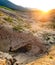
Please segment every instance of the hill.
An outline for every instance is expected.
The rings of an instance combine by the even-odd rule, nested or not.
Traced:
[[[54,20],[55,22],[55,19],[53,19],[52,21],[50,15],[52,15],[52,12],[51,14],[52,10],[50,13],[48,13],[48,15],[43,15],[43,12],[39,11],[41,10],[32,11],[34,10],[26,11],[15,10],[2,6],[0,6],[0,51],[5,52],[4,54],[8,53],[8,55],[10,54],[12,57],[12,62],[11,61],[9,58],[9,62],[10,62],[13,63],[13,58],[15,58],[15,60],[16,60],[13,65],[17,63],[19,64],[20,62],[20,65],[24,65],[28,63],[37,59],[38,60],[37,58],[41,59],[39,58],[41,57],[48,54],[49,53],[49,50],[55,42],[55,26],[53,27],[51,27],[55,24],[52,23],[53,21]],[[49,18],[48,19],[43,21],[43,17],[48,17],[49,16]],[[2,55],[6,57],[7,57],[7,55]],[[41,19],[41,20],[38,19],[42,18]],[[6,58],[5,58],[6,60],[8,59]],[[51,23],[51,25],[49,24]],[[51,51],[53,51],[52,49]],[[46,52],[47,54],[45,54]],[[9,57],[11,56],[8,56]]]
[[[28,9],[21,6],[19,6],[13,3],[8,0],[0,0],[0,6],[3,6],[14,9],[15,10],[27,11]]]

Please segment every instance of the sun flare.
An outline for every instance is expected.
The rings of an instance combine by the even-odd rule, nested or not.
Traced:
[[[50,10],[52,10],[48,8],[50,7],[47,8],[43,7],[39,9],[44,12],[45,13],[46,13]]]
[[[55,9],[55,0],[8,0],[17,5],[18,5],[29,8],[34,8],[39,9],[46,12],[52,9]]]

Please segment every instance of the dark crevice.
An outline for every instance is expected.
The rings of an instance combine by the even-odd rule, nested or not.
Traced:
[[[15,52],[25,53],[31,50],[32,46],[31,44],[28,44],[24,46],[13,51],[12,51],[12,47],[10,47],[9,52]]]

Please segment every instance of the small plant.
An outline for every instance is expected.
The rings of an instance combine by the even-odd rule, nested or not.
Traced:
[[[24,27],[29,29],[30,27],[31,29],[31,25],[29,23],[25,23],[27,24],[24,24]]]
[[[20,31],[18,32],[22,31],[23,31],[23,30],[22,26],[18,25],[19,26],[15,26],[14,25],[13,30]]]
[[[13,19],[11,17],[7,17],[3,19],[7,21],[9,22],[13,22]]]
[[[18,20],[18,21],[23,22],[25,21],[23,19],[19,17]]]

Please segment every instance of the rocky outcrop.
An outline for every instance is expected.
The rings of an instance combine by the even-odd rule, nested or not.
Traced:
[[[20,48],[25,50],[26,48],[26,50],[31,49],[28,51],[32,51],[30,52],[35,54],[40,52],[41,49],[42,52],[46,50],[45,46],[44,46],[42,41],[41,41],[30,33],[20,32],[11,30],[10,31],[8,27],[8,29],[0,25],[0,50],[3,51],[7,51],[5,52],[12,51],[10,52],[18,51]],[[24,47],[25,47],[25,48],[24,49]]]
[[[22,24],[24,24],[24,26],[26,21],[24,22],[23,19],[17,19],[17,16],[15,14],[7,10],[4,10],[4,9],[0,9],[3,12],[3,15],[0,17],[1,18],[1,21],[2,23],[0,24],[0,49],[1,51],[5,51],[5,52],[17,52],[18,51],[18,52],[25,52],[26,53],[26,52],[29,52],[30,55],[33,55],[33,54],[39,54],[39,53],[42,53],[46,51],[46,48],[45,45],[43,43],[38,37],[35,37],[30,31],[25,31],[25,30],[19,31],[19,29],[22,29]],[[7,17],[9,16],[9,17],[12,17],[12,20],[10,18],[6,18],[6,15]],[[15,17],[15,19],[13,19],[13,16]],[[22,22],[20,23],[20,20],[22,21]],[[16,25],[15,23],[17,23]],[[19,24],[21,25],[19,26]],[[26,27],[25,28],[23,27],[25,29]],[[4,15],[4,17],[3,16]],[[11,22],[11,21],[13,21]],[[14,22],[16,22],[14,23]],[[10,15],[9,15],[10,14]],[[11,16],[12,15],[12,16]],[[19,18],[19,17],[18,17]],[[17,20],[16,19],[17,19]],[[29,25],[28,25],[29,26]],[[18,26],[18,27],[17,26]],[[21,27],[20,27],[21,26]],[[16,27],[17,27],[17,28]],[[18,30],[17,29],[18,29]],[[29,30],[29,29],[28,30]]]

